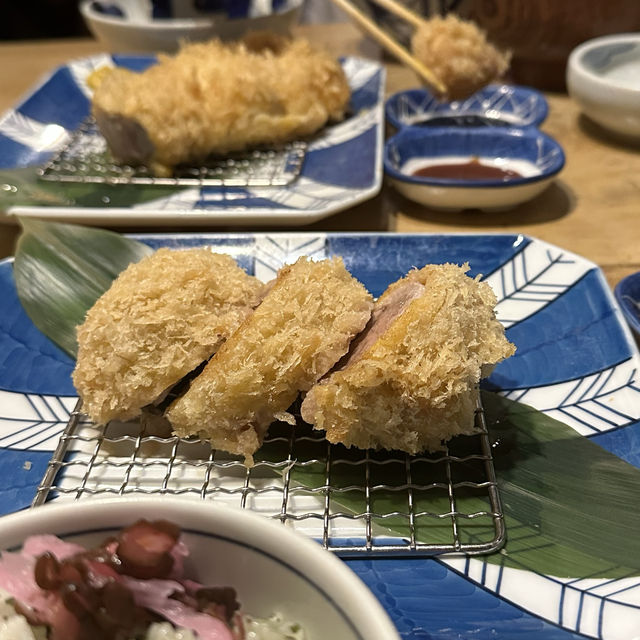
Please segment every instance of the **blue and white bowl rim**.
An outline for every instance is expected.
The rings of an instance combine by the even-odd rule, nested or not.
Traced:
[[[640,271],[629,275],[624,278],[615,286],[614,293],[615,297],[623,312],[628,323],[637,334],[640,335],[640,306],[636,310],[631,307],[635,304],[640,304],[640,298],[637,302],[630,293],[633,288],[640,292]]]
[[[486,86],[464,101],[438,102],[431,108],[426,109],[424,113],[440,113],[444,116],[483,115],[488,111],[472,101],[474,96],[482,96],[488,93],[507,88],[516,96],[535,98],[535,106],[532,110],[532,117],[524,119],[520,122],[512,122],[513,126],[539,126],[548,116],[549,109],[547,100],[542,93],[530,87],[501,83],[495,83]],[[421,94],[424,100],[433,95],[425,88],[414,88],[393,93],[385,102],[385,115],[388,122],[398,129],[404,128],[413,125],[401,119],[398,114],[397,103],[405,96],[418,99]],[[514,110],[509,108],[499,109],[492,107],[491,112],[514,114]],[[455,108],[451,108],[451,104],[460,105]]]

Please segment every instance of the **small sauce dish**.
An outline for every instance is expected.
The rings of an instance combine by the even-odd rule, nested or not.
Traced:
[[[442,102],[426,89],[418,88],[396,93],[387,100],[385,108],[386,120],[398,129],[408,126],[519,126],[539,126],[548,115],[548,103],[541,93],[530,88],[504,84],[490,84],[466,99],[449,102]]]
[[[520,128],[482,127],[478,128],[434,127],[407,127],[388,140],[385,146],[384,163],[385,171],[393,186],[406,198],[435,209],[457,211],[465,209],[478,209],[486,211],[496,211],[509,209],[535,197],[545,189],[564,166],[565,158],[562,148],[555,140],[533,127]]]

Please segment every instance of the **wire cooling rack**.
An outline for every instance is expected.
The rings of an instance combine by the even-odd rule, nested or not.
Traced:
[[[274,422],[252,468],[246,468],[241,459],[218,452],[201,440],[174,437],[163,417],[148,415],[138,422],[95,425],[83,414],[79,403],[62,435],[33,501],[33,507],[52,499],[87,499],[115,495],[148,494],[178,495],[199,500],[210,500],[255,511],[319,540],[325,548],[345,556],[363,554],[395,554],[428,555],[450,552],[477,554],[498,550],[505,541],[505,530],[485,418],[480,406],[476,412],[477,435],[456,437],[442,453],[415,457],[400,453],[355,450],[327,443],[321,432],[312,429],[298,418],[296,427]]]
[[[185,186],[223,186],[227,187],[266,186],[285,186],[295,180],[299,175],[306,152],[306,142],[297,141],[271,148],[229,154],[222,157],[211,157],[201,166],[193,167],[185,166],[177,167],[173,177],[156,177],[148,167],[123,165],[115,163],[93,118],[88,118],[73,134],[68,144],[37,172],[43,180],[61,182]]]

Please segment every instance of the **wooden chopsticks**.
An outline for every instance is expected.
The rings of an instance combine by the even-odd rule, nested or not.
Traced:
[[[421,26],[424,21],[423,17],[417,14],[395,0],[370,0],[375,4],[386,9],[400,18],[411,24],[417,28]]]
[[[422,63],[367,16],[347,0],[332,0],[332,2],[346,13],[356,22],[375,40],[388,51],[408,66],[436,93],[442,95],[447,94],[447,89],[431,70]],[[372,0],[377,4],[417,27],[423,22],[422,18],[404,7],[393,0]]]

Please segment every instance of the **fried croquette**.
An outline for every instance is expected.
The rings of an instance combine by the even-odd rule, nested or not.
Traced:
[[[413,454],[441,449],[443,443],[455,435],[473,433],[478,381],[497,363],[513,354],[515,348],[507,340],[493,310],[497,299],[488,284],[464,275],[469,266],[430,265],[412,272],[389,287],[376,303],[371,320],[365,331],[353,344],[349,354],[334,371],[309,391],[301,406],[302,419],[324,431],[329,442],[364,448],[400,450]]]
[[[104,423],[112,419],[129,419],[139,415],[142,407],[156,401],[169,388],[211,356],[230,333],[237,328],[259,302],[264,285],[257,279],[246,274],[229,255],[216,254],[205,248],[174,250],[163,248],[124,270],[88,312],[84,322],[77,330],[79,350],[73,381],[83,402],[83,409],[95,422]]]
[[[464,99],[487,84],[501,77],[509,68],[510,54],[499,51],[487,40],[486,35],[473,22],[462,20],[453,14],[449,14],[445,17],[437,16],[424,21],[414,34],[411,41],[411,47],[415,56],[435,73],[439,80],[447,87],[447,99]]]
[[[317,131],[329,121],[342,119],[350,96],[348,82],[340,64],[335,58],[300,39],[280,39],[256,35],[246,42],[224,43],[217,40],[186,45],[174,56],[161,55],[157,64],[140,73],[117,67],[99,79],[93,97],[92,110],[99,127],[116,159],[128,164],[149,164],[160,173],[168,173],[178,164],[200,162],[212,153],[221,154],[303,138]]]
[[[167,416],[175,432],[181,436],[197,434],[210,442],[214,448],[244,456],[249,465],[252,461],[252,455],[261,444],[269,424],[287,410],[301,391],[306,391],[342,357],[347,353],[351,340],[367,325],[373,305],[371,296],[361,284],[347,272],[340,257],[316,262],[301,257],[296,263],[280,269],[274,284],[260,305],[226,341],[200,374],[192,382],[189,390],[169,407]]]

